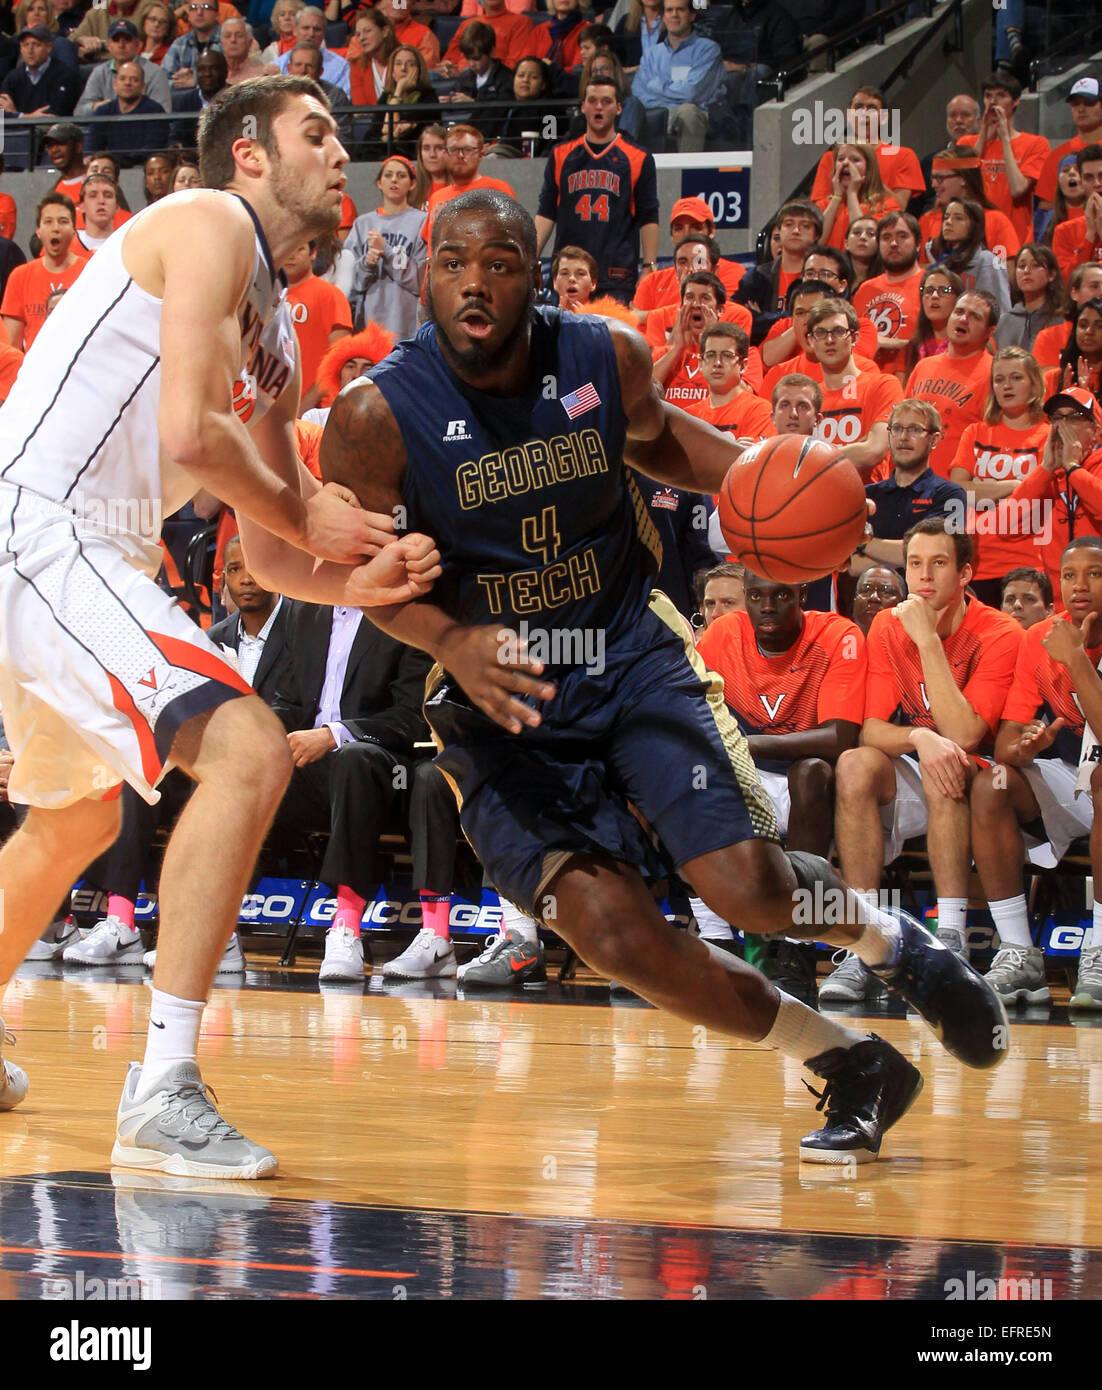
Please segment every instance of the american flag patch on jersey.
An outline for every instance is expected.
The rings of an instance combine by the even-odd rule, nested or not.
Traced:
[[[589,381],[579,389],[561,398],[561,402],[569,418],[574,419],[581,414],[597,407],[602,403],[595,386]]]

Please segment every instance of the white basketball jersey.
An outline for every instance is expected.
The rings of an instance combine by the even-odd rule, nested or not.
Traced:
[[[10,396],[0,408],[0,480],[60,503],[96,529],[109,528],[132,559],[155,572],[161,557],[147,523],[151,512],[167,518],[198,491],[195,478],[164,455],[159,446],[160,328],[162,301],[142,291],[126,271],[121,254],[125,239],[141,213],[109,238],[49,316],[26,356]],[[241,314],[243,368],[234,388],[234,410],[244,423],[258,419],[278,397],[294,373],[296,341],[282,277],[275,272],[265,237],[253,210],[241,199],[255,223],[255,258],[252,277]],[[203,294],[202,273],[197,269],[195,294]]]

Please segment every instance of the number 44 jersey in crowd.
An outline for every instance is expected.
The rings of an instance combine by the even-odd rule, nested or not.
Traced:
[[[639,227],[658,222],[657,176],[653,156],[620,134],[603,146],[594,146],[584,137],[555,145],[546,164],[537,214],[556,223],[555,252],[567,245],[580,246],[594,256],[598,264],[597,295],[610,294],[629,301],[636,286],[639,256]]]

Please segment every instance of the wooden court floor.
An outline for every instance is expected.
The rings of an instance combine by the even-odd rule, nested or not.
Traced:
[[[1054,1278],[1068,1297],[1102,1297],[1102,1199],[1096,1146],[1102,1117],[1102,1027],[1070,1025],[1059,1007],[1014,1025],[1010,1057],[993,1073],[968,1072],[951,1060],[913,1015],[878,1016],[869,1024],[921,1067],[927,1084],[915,1108],[887,1139],[882,1160],[850,1174],[798,1164],[799,1137],[822,1123],[797,1066],[758,1046],[698,1030],[646,1007],[609,1006],[607,990],[576,988],[572,1001],[455,997],[455,983],[319,991],[313,971],[250,970],[245,987],[216,989],[205,1017],[200,1061],[228,1119],[279,1155],[281,1174],[268,1183],[215,1185],[110,1172],[113,1119],[127,1060],[140,1056],[148,1018],[144,972],[25,966],[7,996],[4,1015],[19,1044],[8,1052],[31,1076],[29,1099],[0,1119],[0,1297],[40,1297],[51,1279],[139,1273],[163,1296],[203,1296],[214,1291],[375,1296],[557,1296],[844,1296],[855,1278],[870,1297],[934,1296],[956,1269]]]

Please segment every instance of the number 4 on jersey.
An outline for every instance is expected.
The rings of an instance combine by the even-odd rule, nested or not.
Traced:
[[[542,556],[542,564],[548,564],[558,553],[561,543],[561,537],[557,529],[555,506],[550,506],[542,509],[538,515],[525,518],[523,522],[522,541],[525,550],[529,553]]]
[[[585,194],[577,203],[575,207],[575,215],[584,221],[596,220],[607,223],[609,219],[609,203],[607,194],[603,194],[592,200],[589,194]]]

